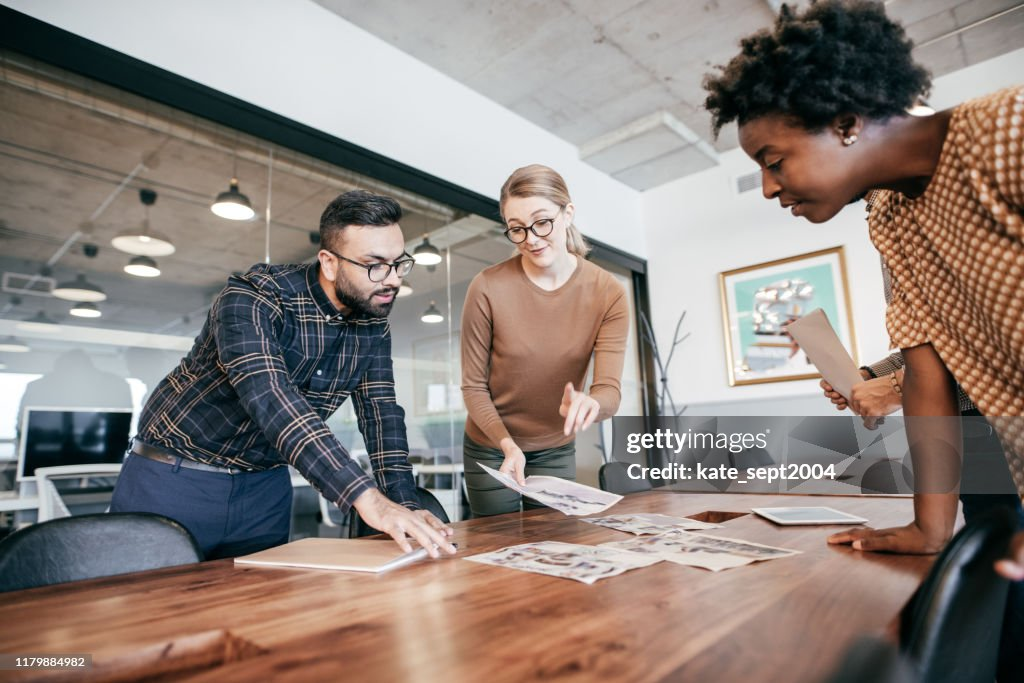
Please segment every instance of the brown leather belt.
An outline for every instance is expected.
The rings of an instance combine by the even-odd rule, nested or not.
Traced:
[[[201,471],[231,475],[248,473],[247,470],[219,467],[202,463],[172,454],[150,445],[136,440],[132,445],[131,451],[133,455],[170,465]]]

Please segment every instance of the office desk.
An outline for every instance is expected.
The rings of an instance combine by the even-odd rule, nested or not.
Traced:
[[[824,543],[835,527],[778,527],[753,515],[733,519],[712,533],[802,550],[804,554],[715,573],[665,562],[590,585],[450,558],[418,564],[378,576],[338,572],[236,567],[228,560],[0,595],[0,649],[9,654],[92,654],[97,666],[121,667],[127,681],[172,666],[175,654],[191,652],[195,681],[318,680],[514,681],[553,680],[820,681],[858,634],[885,632],[927,571],[933,558],[868,554]],[[649,492],[626,497],[612,512],[647,511],[686,516],[711,511],[748,512],[751,506],[828,505],[869,518],[876,526],[906,523],[911,517],[911,500],[901,499]],[[593,544],[627,538],[626,534],[581,522],[548,509],[456,523],[461,556],[544,538]],[[7,671],[0,678],[24,679]]]

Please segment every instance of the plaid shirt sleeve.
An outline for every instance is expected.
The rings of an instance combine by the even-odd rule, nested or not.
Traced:
[[[408,450],[404,411],[396,400],[391,349],[391,333],[389,325],[373,352],[365,373],[352,396],[360,430],[368,451],[372,468],[379,487],[389,499],[411,509],[420,508],[408,456]]]
[[[212,316],[219,360],[244,409],[274,447],[292,465],[325,497],[346,511],[359,495],[374,486],[292,382],[283,358],[278,339],[284,324],[280,306],[271,293],[264,291],[241,279],[232,278],[217,302]]]
[[[897,351],[886,358],[864,367],[873,378],[881,377],[892,373],[903,368],[904,364],[902,353]]]
[[[865,367],[873,378],[883,377],[904,368],[904,362],[901,351],[897,351],[884,359]],[[960,385],[958,383],[957,388],[957,394],[959,409],[961,412],[976,409],[976,406]]]

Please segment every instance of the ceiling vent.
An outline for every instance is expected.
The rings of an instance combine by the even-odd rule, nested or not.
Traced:
[[[4,272],[2,282],[2,292],[17,295],[52,296],[52,291],[56,284],[55,278],[36,274],[31,275],[11,272]]]
[[[762,184],[761,180],[761,171],[755,171],[750,173],[735,177],[735,186],[737,194],[741,194],[761,188]]]

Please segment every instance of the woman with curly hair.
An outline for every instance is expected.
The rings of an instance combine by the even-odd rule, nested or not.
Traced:
[[[901,26],[888,18],[881,2],[826,0],[797,13],[784,6],[774,26],[743,39],[740,54],[704,82],[715,134],[730,121],[738,123],[741,148],[762,168],[763,195],[813,223],[827,222],[848,204],[869,195],[869,234],[892,274],[892,297],[885,316],[893,347],[901,348],[905,365],[902,387],[903,405],[918,481],[944,464],[959,469],[960,434],[956,420],[928,420],[926,416],[958,416],[957,382],[1000,432],[1018,491],[1024,493],[1024,431],[1024,184],[1024,87],[1009,88],[927,117],[909,116],[907,110],[930,91],[930,75],[911,58],[912,45]],[[913,523],[901,528],[844,532],[829,537],[831,543],[852,543],[856,549],[910,553],[937,553],[952,535],[957,511],[956,488],[919,486]],[[1015,535],[1010,557],[996,566],[1004,576],[1024,580],[1024,533]],[[1024,608],[1018,595],[1014,623],[1024,622]]]

